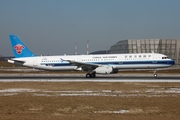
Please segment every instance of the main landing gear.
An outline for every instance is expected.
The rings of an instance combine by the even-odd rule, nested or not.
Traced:
[[[91,73],[87,73],[86,75],[86,78],[95,78],[96,76],[95,72]]]

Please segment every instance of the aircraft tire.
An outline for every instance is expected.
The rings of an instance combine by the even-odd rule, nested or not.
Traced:
[[[154,74],[154,78],[157,78],[157,74]]]
[[[88,72],[86,75],[86,78],[90,78],[91,76],[90,72],[89,74]]]
[[[91,75],[91,78],[95,78],[96,76],[95,72],[94,74],[93,72]]]

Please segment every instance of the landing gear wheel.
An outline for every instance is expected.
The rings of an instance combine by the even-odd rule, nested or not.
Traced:
[[[154,71],[154,78],[157,78],[156,69]]]
[[[93,72],[91,75],[91,78],[95,78],[96,76],[95,72],[94,74]]]
[[[96,76],[96,74],[95,73],[89,74],[91,73],[87,73],[86,76],[86,78],[95,78]]]
[[[91,76],[90,72],[89,74],[88,72],[86,75],[86,78],[90,78]]]
[[[154,74],[154,78],[157,78],[157,74]]]

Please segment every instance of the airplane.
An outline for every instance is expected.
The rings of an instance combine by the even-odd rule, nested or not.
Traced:
[[[154,77],[157,78],[156,69],[160,68],[164,68],[173,66],[175,64],[174,60],[171,59],[165,55],[158,53],[144,53],[122,54],[107,54],[85,55],[72,55],[50,56],[38,56],[31,52],[28,48],[20,39],[17,35],[13,34],[9,35],[12,46],[12,49],[14,53],[15,58],[9,59],[8,62],[11,63],[20,65],[32,68],[44,70],[61,70],[70,71],[74,70],[81,71],[87,71],[86,78],[95,78],[97,73],[98,74],[113,74],[118,73],[119,70],[126,69],[154,69]]]

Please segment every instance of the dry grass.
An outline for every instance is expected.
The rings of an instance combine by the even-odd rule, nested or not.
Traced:
[[[1,90],[0,97],[0,119],[7,120],[23,120],[27,119],[29,120],[33,119],[44,120],[53,120],[58,119],[73,120],[97,120],[101,119],[106,120],[114,120],[116,119],[127,120],[176,120],[180,119],[180,97],[179,93],[169,92],[162,92],[164,91],[174,89],[180,89],[180,83],[108,83],[74,82],[57,83],[45,82],[0,82],[0,89]],[[95,91],[103,94],[98,96],[89,95],[83,96],[61,96],[60,93],[72,94],[72,91],[76,91],[84,92],[82,91]],[[32,92],[25,91],[17,92],[2,92],[2,90],[13,89],[22,89],[26,89],[37,90]],[[113,113],[113,111],[119,111],[121,110],[128,110],[128,113]],[[147,90],[155,90],[152,92],[147,92]],[[114,95],[120,95],[118,96],[112,96]]]
[[[0,61],[0,67],[18,67],[19,65],[12,64],[7,62],[8,61]]]

